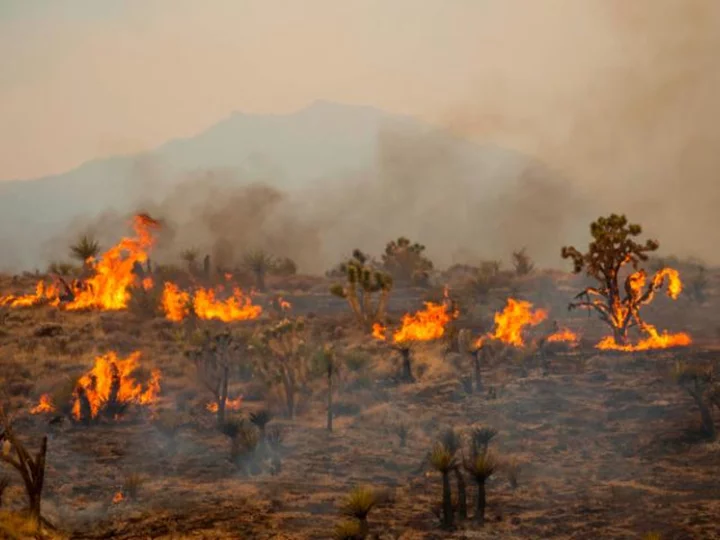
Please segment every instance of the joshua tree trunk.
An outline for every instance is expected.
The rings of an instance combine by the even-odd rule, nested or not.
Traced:
[[[485,522],[486,496],[486,492],[485,479],[478,479],[477,482],[478,495],[476,503],[476,507],[475,520],[479,526],[483,526]]]
[[[218,426],[222,426],[225,421],[226,404],[227,402],[228,392],[229,366],[223,366],[220,393],[218,401],[217,422]]]
[[[449,475],[449,471],[447,471],[442,473],[442,483],[443,487],[442,496],[442,523],[444,527],[449,528],[453,527],[453,513],[452,500],[451,487]]]
[[[333,429],[333,381],[332,376],[333,372],[332,367],[328,367],[328,371],[327,375],[328,381],[328,392],[327,415],[327,430],[332,433]]]
[[[265,277],[265,271],[256,271],[255,273],[256,285],[257,289],[262,292],[266,290]]]
[[[364,539],[368,536],[369,532],[369,527],[367,519],[367,517],[363,517],[358,519],[359,522],[360,536],[363,540]]]
[[[482,349],[478,349],[472,353],[473,361],[474,376],[475,386],[475,391],[478,393],[482,393],[483,389],[483,386],[481,370],[481,362],[480,357]]]
[[[466,485],[465,480],[459,468],[454,468],[454,474],[455,474],[458,491],[458,515],[460,520],[464,520],[467,519],[467,504]]]
[[[415,380],[412,373],[411,358],[411,353],[410,348],[400,348],[400,352],[402,359],[402,379],[407,382],[412,382]]]
[[[203,273],[206,280],[209,280],[211,271],[210,272],[211,267],[210,256],[206,255],[203,260]]]
[[[627,326],[623,325],[622,327],[612,326],[615,343],[616,342],[618,345],[623,346],[628,344],[628,335]]]

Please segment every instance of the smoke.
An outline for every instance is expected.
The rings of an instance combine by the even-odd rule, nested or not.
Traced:
[[[474,139],[502,141],[557,167],[586,198],[595,202],[595,214],[586,213],[578,226],[584,226],[600,212],[624,212],[634,221],[643,224],[646,234],[659,240],[663,252],[698,257],[717,264],[719,260],[712,232],[720,227],[720,187],[717,176],[720,166],[720,126],[716,120],[720,115],[720,62],[715,51],[720,49],[720,5],[710,0],[625,2],[617,0],[576,3],[578,11],[566,2],[563,10],[548,10],[545,2],[528,5],[523,17],[537,21],[523,38],[535,48],[520,46],[514,57],[498,68],[496,85],[475,87],[475,95],[453,109],[443,120],[457,132]]]

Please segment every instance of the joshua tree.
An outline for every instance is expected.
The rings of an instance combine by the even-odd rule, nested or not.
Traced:
[[[459,463],[456,461],[453,471],[456,481],[458,492],[458,515],[461,520],[467,519],[467,500],[465,479],[462,473]],[[451,428],[442,433],[441,441],[443,446],[451,452],[453,456],[456,456],[461,446],[461,442],[460,438],[455,430]]]
[[[363,537],[360,525],[357,521],[352,521],[346,520],[336,525],[336,526],[333,532],[333,540],[363,540]]]
[[[379,502],[376,492],[371,488],[363,486],[353,488],[346,498],[341,507],[341,511],[345,516],[356,519],[359,525],[360,538],[366,538],[369,532],[367,517],[370,512]]]
[[[475,518],[476,522],[481,526],[485,524],[486,494],[486,482],[497,469],[497,461],[491,453],[478,451],[476,450],[471,452],[470,458],[463,464],[467,471],[475,480],[477,487],[477,494]]]
[[[85,264],[91,258],[96,258],[100,251],[99,243],[95,240],[93,236],[87,234],[80,237],[75,244],[70,246],[71,257],[79,260]]]
[[[258,429],[261,441],[264,442],[266,438],[266,428],[267,424],[271,421],[272,417],[270,413],[265,410],[258,411],[260,412],[250,414],[250,422]]]
[[[482,393],[483,389],[483,385],[481,367],[481,358],[483,354],[484,347],[478,345],[477,340],[473,337],[472,332],[466,329],[459,330],[458,337],[459,348],[467,352],[472,358],[473,377],[475,388],[475,392]],[[470,390],[472,390],[472,385],[470,385]]]
[[[259,433],[255,427],[247,424],[244,419],[231,419],[226,421],[220,426],[220,430],[231,440],[230,457],[230,461],[235,465],[239,467],[248,475],[260,472],[260,468],[257,462],[257,451],[260,440]]]
[[[450,479],[450,474],[456,467],[457,463],[453,452],[449,449],[441,442],[436,442],[430,455],[430,463],[433,468],[442,474],[442,525],[448,529],[454,527],[454,517]]]
[[[638,243],[633,239],[642,233],[641,225],[630,224],[624,215],[613,214],[607,217],[602,217],[591,224],[590,229],[593,240],[584,254],[573,247],[562,247],[562,257],[573,261],[575,274],[585,270],[588,275],[599,282],[599,287],[589,287],[576,297],[577,301],[570,304],[570,309],[578,307],[595,310],[603,321],[611,327],[615,344],[626,345],[628,341],[628,331],[633,325],[647,330],[647,326],[640,316],[640,308],[653,300],[656,291],[664,285],[665,278],[669,278],[668,296],[676,298],[682,287],[675,271],[667,268],[662,269],[655,273],[646,286],[647,275],[644,269],[638,270],[640,262],[648,261],[648,253],[658,250],[659,244],[654,240],[648,240],[644,243]],[[624,297],[620,287],[620,271],[627,266],[633,267],[634,272],[626,277],[624,285]]]
[[[351,259],[340,267],[345,274],[347,280],[345,285],[337,284],[333,285],[330,290],[332,294],[346,299],[358,321],[365,330],[371,332],[374,323],[383,323],[385,316],[385,312],[390,291],[392,287],[392,279],[390,275],[372,268],[368,263],[368,256],[356,248]],[[375,308],[372,304],[372,293],[380,293]]]
[[[513,264],[515,271],[516,275],[520,276],[524,276],[530,274],[534,269],[534,264],[531,259],[527,252],[525,246],[519,250],[512,253]]]
[[[246,252],[243,258],[243,266],[255,276],[256,288],[260,291],[266,291],[265,279],[268,274],[275,268],[276,262],[274,258],[269,254],[261,249]]]
[[[236,340],[230,333],[225,331],[215,335],[207,334],[201,346],[192,350],[187,353],[196,366],[198,381],[212,393],[217,407],[217,425],[222,426],[225,422],[225,415],[228,396],[228,388],[231,370],[242,347],[241,343]]]
[[[388,242],[382,256],[383,266],[384,270],[390,274],[396,281],[406,283],[426,284],[431,270],[433,266],[432,262],[424,256],[425,246],[412,242],[405,237],[401,237],[394,241]]]
[[[306,355],[306,333],[305,322],[303,318],[290,319],[286,318],[262,332],[255,341],[253,347],[258,354],[256,366],[257,371],[269,385],[279,381],[282,387],[286,403],[286,411],[289,418],[294,418],[296,411],[298,393],[306,381],[309,373],[308,361]]]
[[[498,432],[495,428],[489,427],[481,427],[479,428],[475,428],[471,433],[471,453],[475,454],[479,453],[486,454],[488,450],[489,443],[494,439]]]
[[[7,463],[19,473],[24,483],[29,504],[29,516],[39,528],[41,521],[41,500],[44,483],[47,446],[47,436],[43,437],[40,449],[37,454],[33,457],[22,442],[16,437],[12,426],[11,420],[7,415],[4,408],[0,406],[0,446],[0,461]]]
[[[199,255],[199,251],[195,248],[189,248],[182,251],[180,255],[181,259],[187,264],[187,268],[190,273],[193,274],[197,273],[197,262]]]
[[[322,362],[326,374],[328,387],[327,410],[327,431],[332,432],[333,430],[333,384],[334,378],[338,371],[339,365],[335,352],[331,345],[325,345],[322,351]]]
[[[709,365],[693,365],[683,362],[677,362],[673,370],[673,376],[677,383],[686,390],[695,402],[700,412],[703,433],[711,440],[716,440],[717,434],[712,413],[713,402],[720,409],[720,384],[716,379],[713,367]]]

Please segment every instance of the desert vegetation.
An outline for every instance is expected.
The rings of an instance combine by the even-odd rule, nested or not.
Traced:
[[[688,263],[689,285],[681,261],[650,259],[660,243],[640,239],[641,227],[614,213],[591,223],[588,249],[562,248],[562,257],[573,261],[572,273],[538,268],[525,248],[509,252],[509,259],[437,269],[422,245],[401,237],[380,247],[379,259],[358,250],[323,276],[303,276],[294,262],[280,253],[239,246],[237,263],[215,264],[209,255],[180,241],[173,260],[150,259],[163,221],[142,214],[133,218],[133,233],[102,253],[92,236],[82,237],[67,252],[84,267],[0,278],[0,379],[5,396],[0,413],[0,532],[11,538],[127,538],[195,535],[217,538],[399,538],[479,537],[506,538],[645,537],[660,529],[673,538],[708,538],[717,528],[717,420],[720,398],[717,376],[717,270]],[[672,302],[655,295],[665,287]]]

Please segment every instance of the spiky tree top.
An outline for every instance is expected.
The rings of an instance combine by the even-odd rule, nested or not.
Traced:
[[[428,273],[433,267],[432,262],[424,256],[425,246],[418,243],[412,243],[407,237],[401,237],[394,241],[388,242],[382,257],[383,265],[384,269],[397,279],[407,281],[411,280],[419,274],[426,277]]]
[[[659,248],[659,242],[649,239],[643,244],[633,240],[643,232],[639,224],[630,224],[625,215],[612,214],[608,217],[601,217],[590,225],[590,229],[593,240],[588,247],[588,251],[584,254],[575,248],[566,246],[562,248],[562,257],[566,259],[572,259],[575,273],[580,273],[584,268],[588,275],[604,283],[609,287],[615,281],[620,270],[624,265],[631,264],[633,268],[637,269],[639,262],[648,260],[648,253],[655,251]]]
[[[388,296],[393,284],[392,276],[373,267],[368,263],[369,257],[357,248],[353,253],[351,259],[340,266],[340,270],[346,274],[346,285],[336,284],[330,288],[330,292],[336,296],[346,299],[358,320],[367,329],[371,328],[372,324],[381,320],[384,316]],[[372,294],[380,292],[380,297],[374,309],[371,305],[370,300]]]
[[[91,235],[84,235],[79,238],[77,242],[70,247],[71,255],[78,260],[85,262],[90,258],[96,257],[100,251],[100,245]]]

